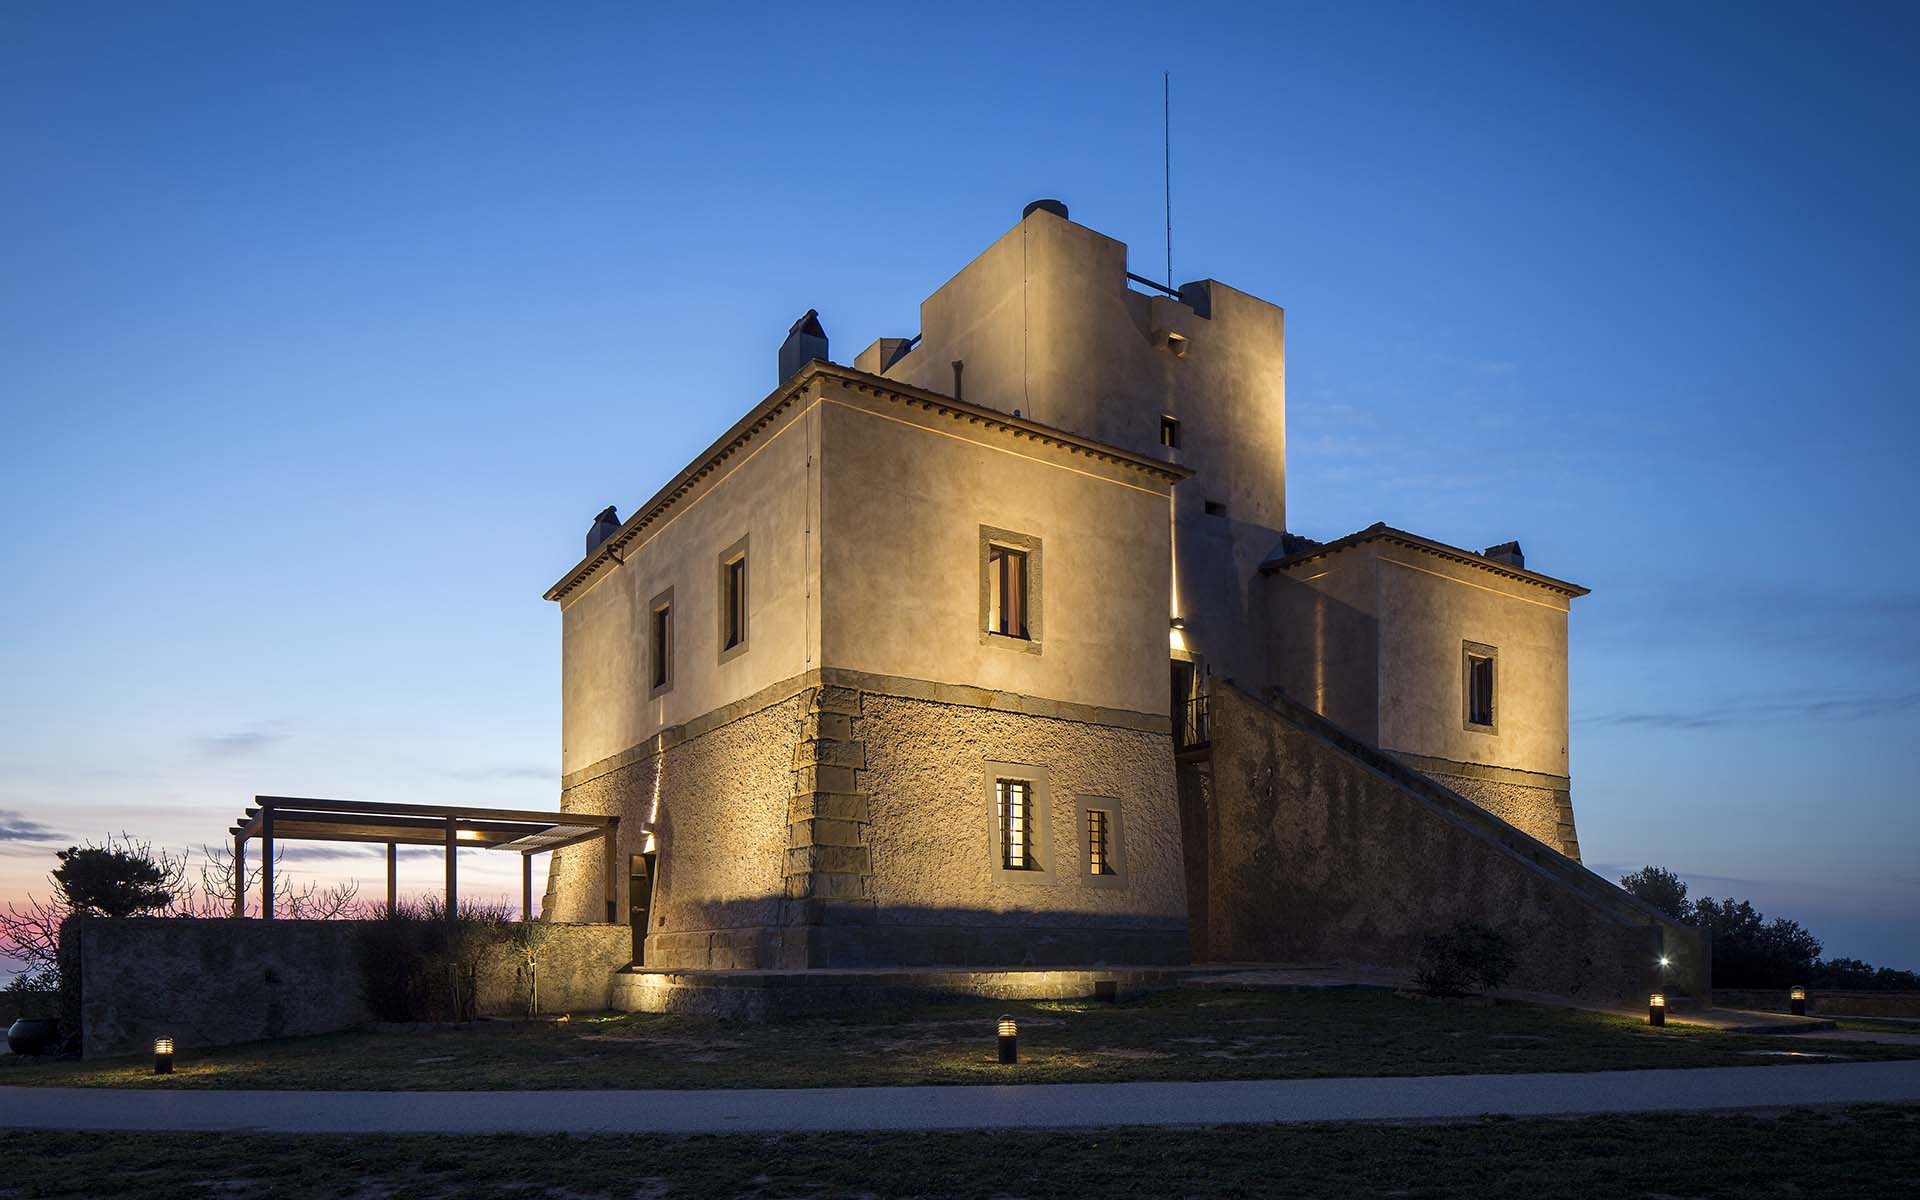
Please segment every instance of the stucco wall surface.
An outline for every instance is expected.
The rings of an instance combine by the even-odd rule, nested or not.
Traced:
[[[868,889],[882,923],[917,925],[1135,929],[1183,935],[1185,919],[1180,833],[1174,797],[1172,749],[1167,735],[1078,722],[868,694],[855,729],[865,746],[867,767],[859,776],[873,817],[869,833],[873,869]],[[1048,789],[1052,870],[1012,879],[994,870],[997,852],[987,782],[988,761],[1045,767]],[[1116,888],[1089,882],[1078,824],[1081,798],[1109,798],[1121,805],[1125,878]]]
[[[1459,761],[1568,776],[1567,598],[1537,587],[1394,544],[1367,548],[1378,555],[1381,698],[1378,744],[1385,748]],[[1490,732],[1466,728],[1463,645],[1467,640],[1496,648],[1496,729]]]
[[[819,409],[802,404],[775,426],[761,431],[719,471],[669,508],[661,524],[625,553],[625,561],[562,599],[562,775],[571,774],[629,749],[664,729],[754,694],[813,665],[819,625],[810,597],[819,595],[813,574],[817,539],[809,539],[813,495],[809,464]],[[745,536],[747,540],[747,649],[721,658],[719,556]],[[672,687],[656,697],[649,672],[651,603],[671,588],[673,621]]]
[[[1275,685],[1363,740],[1396,752],[1558,776],[1568,776],[1567,598],[1545,589],[1394,543],[1366,542],[1271,575],[1266,582]],[[1496,727],[1491,731],[1466,726],[1463,655],[1466,641],[1496,648]]]
[[[768,969],[800,966],[1158,964],[1186,961],[1184,896],[1170,745],[1167,734],[873,693],[861,694],[846,742],[862,765],[851,775],[862,812],[860,845],[871,857],[857,896],[822,906],[784,892],[782,860],[793,835],[788,806],[793,790],[809,691],[568,790],[562,807],[621,815],[621,888],[626,888],[625,854],[638,852],[659,781],[657,877],[646,954],[648,967],[674,969]],[[997,872],[986,767],[989,759],[1046,768],[1050,803],[1051,869],[1011,882]],[[572,920],[601,904],[603,861],[596,846],[557,852],[547,913]],[[1084,873],[1079,801],[1096,796],[1110,802],[1118,816],[1120,877],[1091,882]]]
[[[1641,1000],[1658,979],[1656,960],[1663,951],[1677,960],[1669,982],[1678,990],[1705,992],[1711,984],[1699,931],[1670,924],[1614,887],[1456,796],[1338,733],[1306,711],[1268,707],[1229,685],[1215,690],[1211,788],[1190,788],[1182,803],[1203,808],[1189,823],[1204,830],[1203,876],[1192,884],[1207,895],[1205,928],[1195,941],[1216,961],[1350,961],[1408,967],[1416,961],[1423,937],[1464,918],[1484,921],[1507,933],[1518,948],[1514,987],[1605,999]]]
[[[77,920],[81,981],[81,1026],[84,1057],[91,1058],[149,1052],[156,1037],[172,1037],[180,1049],[334,1032],[367,1022],[356,943],[356,921],[320,921],[141,918]],[[626,962],[623,926],[554,926],[539,953],[541,1006],[547,1012],[606,1009],[614,970]],[[526,1010],[526,993],[518,962],[501,950],[481,963],[479,995],[481,1015],[519,1015]]]
[[[1286,525],[1285,318],[1281,308],[1212,280],[1185,285],[1182,300],[1137,291],[1127,283],[1127,245],[1042,209],[1026,217],[921,304],[921,344],[886,370],[887,376],[942,393],[953,392],[953,361],[962,361],[965,398],[1077,432],[1143,454],[1170,459],[1198,472],[1176,495],[1177,613],[1190,621],[1190,648],[1232,676],[1259,678],[1265,646],[1255,634],[1259,618],[1254,590],[1257,568]],[[1161,415],[1180,420],[1180,447],[1160,445]],[[1169,333],[1186,339],[1178,355],[1169,349]],[[1225,505],[1226,515],[1207,515],[1207,500]]]
[[[829,393],[824,418],[822,656],[828,667],[995,689],[1072,703],[1150,713],[1166,712],[1168,687],[1164,660],[1140,650],[1165,645],[1169,605],[1169,483],[921,410],[890,404],[882,412],[843,390]],[[987,637],[981,608],[983,527],[1041,540],[1030,564],[1034,639]]]
[[[627,916],[629,858],[644,851],[650,822],[658,854],[650,936],[668,934],[681,939],[707,931],[778,925],[783,901],[782,859],[788,836],[788,806],[794,750],[800,736],[806,697],[796,695],[564,791],[561,809],[620,816],[617,911],[622,920]],[[589,843],[555,852],[547,918],[568,921],[584,921],[604,912],[604,857],[600,845]]]

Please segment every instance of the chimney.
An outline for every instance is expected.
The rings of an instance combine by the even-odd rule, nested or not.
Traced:
[[[1501,562],[1516,568],[1525,569],[1524,554],[1520,545],[1516,540],[1483,549],[1482,556],[1491,560]]]
[[[812,360],[829,360],[829,342],[815,310],[809,309],[790,329],[779,353],[779,383],[784,383]]]
[[[616,507],[609,505],[596,516],[585,541],[585,552],[591,554],[619,529],[620,523]]]

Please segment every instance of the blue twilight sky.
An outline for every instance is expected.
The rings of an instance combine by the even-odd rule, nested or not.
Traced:
[[[1077,220],[1131,243],[1141,273],[1161,273],[1160,71],[1173,72],[1174,274],[1218,278],[1288,309],[1292,526],[1328,538],[1381,519],[1472,548],[1518,537],[1536,567],[1592,586],[1572,619],[1575,802],[1587,861],[1609,875],[1650,861],[1810,924],[1834,953],[1920,968],[1920,680],[1915,351],[1920,320],[1920,17],[1912,7],[1700,4],[883,6],[16,3],[0,16],[0,896],[37,886],[53,844],[124,828],[176,845],[214,840],[256,791],[550,806],[558,793],[558,612],[539,595],[578,555],[591,514],[610,501],[629,511],[774,384],[776,346],[795,315],[817,305],[843,362],[875,336],[913,333],[918,302],[1045,195],[1065,198]],[[302,865],[377,880],[377,850]],[[503,891],[515,864],[473,865]]]

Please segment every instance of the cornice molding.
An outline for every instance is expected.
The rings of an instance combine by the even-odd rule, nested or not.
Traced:
[[[1192,476],[1193,471],[1174,463],[1143,456],[1063,430],[817,359],[768,396],[630,516],[614,534],[572,568],[543,595],[548,601],[559,601],[592,579],[605,565],[623,563],[627,549],[648,530],[666,518],[673,506],[745,447],[790,408],[802,402],[816,383],[830,380],[854,392],[867,394],[1052,448],[1121,467],[1170,486]]]

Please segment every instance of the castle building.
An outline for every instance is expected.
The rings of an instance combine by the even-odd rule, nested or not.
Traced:
[[[1285,318],[1281,308],[1211,279],[1169,289],[1129,273],[1126,246],[1070,220],[1064,204],[1044,200],[922,304],[918,334],[879,339],[841,367],[814,312],[796,322],[780,352],[778,387],[623,522],[603,512],[580,560],[546,594],[561,607],[563,659],[562,807],[620,817],[617,863],[583,849],[556,853],[545,906],[550,920],[629,919],[637,969],[679,971],[884,966],[1145,965],[1315,956],[1405,963],[1421,935],[1458,918],[1498,920],[1523,940],[1522,981],[1557,990],[1632,991],[1657,946],[1678,955],[1682,933],[1580,866],[1568,761],[1567,616],[1585,589],[1530,569],[1513,541],[1476,553],[1381,524],[1323,544],[1287,531]]]

